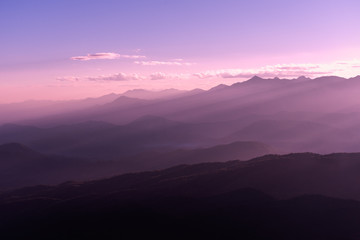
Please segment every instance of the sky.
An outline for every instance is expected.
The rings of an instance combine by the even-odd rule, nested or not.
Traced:
[[[32,99],[38,100],[43,99],[62,100],[101,96],[112,92],[119,93],[132,89],[141,89],[157,90],[170,88],[185,89],[203,88],[208,89],[221,83],[230,84],[248,79],[254,75],[265,77],[295,78],[303,75],[312,78],[324,75],[336,75],[344,77],[352,77],[360,75],[360,0],[304,0],[300,1],[282,0],[110,0],[0,0],[0,103],[17,102]]]

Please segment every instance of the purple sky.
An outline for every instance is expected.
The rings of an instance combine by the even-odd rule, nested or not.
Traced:
[[[173,88],[185,89],[198,88],[208,88],[221,83],[229,84],[247,79],[256,74],[265,77],[296,77],[302,75],[313,77],[321,75],[335,75],[350,77],[360,75],[360,0],[312,0],[294,1],[254,0],[250,1],[232,0],[134,0],[102,1],[80,0],[44,1],[36,0],[5,0],[0,2],[1,55],[0,62],[0,103],[21,101],[28,99],[70,99],[104,95],[111,92],[119,93],[134,88],[156,89]]]

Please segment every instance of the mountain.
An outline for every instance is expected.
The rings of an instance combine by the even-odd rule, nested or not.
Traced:
[[[77,171],[77,179],[81,179],[83,177],[83,173],[81,173],[80,169],[85,169],[86,165],[82,163],[79,159],[75,159],[57,156],[48,156],[35,151],[19,143],[11,143],[0,145],[0,191],[13,188],[41,184],[58,184],[75,176],[72,174]]]
[[[159,239],[167,239],[175,233],[174,239],[199,238],[219,239],[234,237],[249,239],[355,239],[359,236],[360,202],[352,199],[360,199],[356,184],[359,180],[359,154],[347,154],[343,153],[324,155],[303,153],[286,155],[269,155],[244,162],[236,161],[221,163],[205,163],[194,165],[183,165],[159,171],[127,174],[106,179],[87,182],[69,182],[56,186],[38,186],[0,193],[0,233],[4,237],[52,238],[57,239],[71,238],[84,239],[142,237],[155,237]]]
[[[92,162],[79,158],[74,158],[56,155],[49,155],[40,153],[18,143],[11,143],[0,145],[0,191],[22,187],[41,184],[48,184],[52,185],[61,183],[70,180],[77,180],[79,181],[97,179],[115,175],[116,174],[123,173],[125,168],[124,164],[117,164],[113,162]]]
[[[343,144],[339,138],[339,129],[328,124],[308,121],[290,120],[261,120],[259,121],[255,121],[242,129],[233,133],[225,138],[226,141],[233,141],[246,140],[263,142],[271,145],[279,149],[285,149],[290,152],[296,152],[311,151],[321,153],[330,151],[327,149],[331,148],[333,152],[344,150],[356,150],[351,148],[347,141]],[[326,148],[322,149],[325,144]]]
[[[160,195],[169,197],[174,195],[186,197],[202,197],[222,194],[244,188],[251,188],[259,190],[274,197],[284,199],[304,195],[322,195],[330,197],[360,200],[360,195],[354,183],[360,182],[359,172],[360,170],[359,153],[340,153],[324,155],[309,153],[299,153],[284,155],[267,155],[247,161],[235,161],[207,163],[203,163],[192,165],[180,165],[167,169],[147,172],[131,173],[101,180],[82,183],[77,183],[55,187],[49,187],[19,190],[8,194],[26,198],[29,191],[35,191],[32,196],[43,196],[48,194],[55,198],[61,199],[65,197],[57,191],[61,189],[71,192],[72,197],[88,193],[99,194],[111,192],[120,196],[126,193],[128,197],[144,196],[151,193],[152,196]]]
[[[240,129],[253,121],[253,118],[224,123],[185,123],[169,120],[158,116],[146,115],[128,124],[119,126],[104,122],[94,121],[83,122],[78,124],[66,125],[48,128],[43,128],[11,124],[0,126],[0,143],[19,142],[24,144],[40,152],[51,154],[56,154],[100,160],[119,160],[120,158],[138,154],[142,152],[153,151],[161,152],[170,151],[177,149],[190,149],[207,147],[235,142],[230,140],[223,141],[222,138],[236,129]]]
[[[224,162],[232,159],[247,160],[254,157],[260,156],[274,152],[269,146],[255,142],[238,142],[227,145],[222,145],[209,148],[190,150],[178,150],[167,152],[144,152],[133,156],[117,158],[115,162],[104,159],[101,161],[89,161],[88,159],[44,154],[35,151],[18,143],[13,143],[0,145],[0,191],[3,190],[39,184],[57,184],[66,181],[82,181],[114,176],[123,173],[162,169],[180,164],[189,163],[211,162],[216,161]]]
[[[203,92],[205,90],[197,89],[189,91],[173,89],[169,89],[158,91],[152,91],[141,89],[135,89],[119,94],[112,93],[95,98],[90,98],[75,100],[59,101],[37,100],[31,100],[23,102],[6,104],[0,104],[0,112],[3,113],[0,119],[0,124],[9,123],[37,123],[34,125],[43,125],[48,120],[60,117],[58,121],[61,124],[72,122],[71,123],[97,119],[90,117],[95,113],[100,114],[108,108],[111,107],[125,107],[130,106],[137,102],[147,102],[143,100],[165,100],[175,98],[190,96]],[[83,117],[73,116],[77,114],[83,115]],[[57,123],[50,124],[54,127]],[[104,107],[98,108],[98,107],[104,104]]]
[[[123,107],[129,103],[129,98],[123,96],[116,101],[117,104],[107,104],[93,109],[89,112],[72,113],[68,116],[63,116],[63,122],[68,124],[75,121],[95,120],[121,124],[127,123],[145,115],[155,115],[179,121],[192,122],[192,121],[205,122],[229,121],[241,118],[250,114],[269,115],[284,111],[295,112],[311,112],[315,113],[314,118],[321,114],[335,113],[347,108],[355,106],[358,102],[358,98],[360,83],[360,76],[350,79],[328,76],[305,81],[293,80],[288,80],[276,78],[272,79],[263,79],[259,77],[254,77],[247,81],[234,84],[230,86],[219,86],[209,90],[200,92],[190,95],[180,96],[171,99],[143,100],[138,99],[138,104],[133,104],[129,107]],[[50,122],[53,120],[49,117],[46,121]]]
[[[52,128],[65,125],[70,126],[90,121],[102,122],[114,125],[121,125],[123,129],[130,126],[132,122],[147,116],[155,116],[179,123],[171,127],[163,127],[161,131],[151,133],[155,140],[153,144],[149,131],[143,135],[133,135],[128,142],[124,137],[123,131],[131,132],[117,129],[105,134],[99,134],[99,138],[107,143],[102,145],[94,139],[84,147],[81,139],[75,149],[66,147],[67,141],[62,141],[65,146],[57,145],[57,149],[64,148],[62,152],[57,150],[52,152],[64,154],[74,154],[79,157],[90,145],[94,152],[87,154],[96,157],[100,157],[100,152],[107,152],[115,146],[114,141],[124,143],[117,153],[121,157],[124,149],[133,155],[146,150],[152,150],[156,147],[173,149],[181,147],[206,147],[238,141],[254,141],[266,143],[284,153],[308,151],[325,154],[335,152],[355,152],[360,151],[359,141],[360,137],[355,133],[360,130],[360,113],[358,109],[359,102],[360,76],[347,79],[334,76],[321,77],[313,79],[301,78],[289,80],[276,78],[270,79],[265,79],[255,76],[247,81],[236,83],[230,86],[220,85],[207,91],[196,91],[168,98],[148,99],[140,99],[121,96],[110,102],[81,110],[25,121],[22,125],[31,125],[40,128]],[[44,151],[32,143],[26,142],[21,139],[9,139],[5,142],[13,141],[22,142],[37,150]]]
[[[63,114],[80,110],[93,107],[98,105],[102,105],[109,102],[113,101],[120,96],[119,95],[112,93],[96,98],[89,98],[77,100],[61,101],[55,101],[37,100],[39,101],[34,100],[16,103],[4,104],[0,104],[0,109],[1,115],[0,120],[0,124],[22,121],[35,118],[41,118],[46,116],[53,115]]]
[[[201,182],[208,184],[204,180],[213,178],[217,180],[217,188],[210,190],[219,193],[246,187],[255,188],[277,197],[292,197],[305,194],[319,194],[327,196],[351,199],[360,199],[359,193],[354,188],[348,187],[353,183],[359,182],[358,172],[360,168],[359,157],[358,153],[348,154],[344,153],[325,155],[320,155],[308,153],[301,154],[277,155],[269,155],[248,161],[242,162],[215,163],[214,165],[203,163],[199,165],[181,166],[166,170],[164,170],[164,176],[171,172],[169,180],[175,176],[193,176],[188,180],[200,181],[197,186],[201,186]],[[179,179],[178,186],[190,184]],[[204,193],[198,192],[195,187],[193,194],[209,194],[212,192]],[[163,179],[160,184],[155,187],[160,189],[163,183]],[[191,192],[191,186],[186,192]],[[144,188],[147,184],[140,186]],[[118,180],[115,178],[109,181]],[[216,170],[213,168],[217,165]],[[167,188],[165,184],[163,187]]]
[[[0,143],[15,142],[20,142],[34,149],[45,153],[90,158],[97,160],[115,160],[127,156],[135,155],[139,153],[153,149],[162,150],[170,150],[208,145],[211,140],[208,136],[187,130],[184,131],[185,124],[154,116],[145,116],[126,125],[120,126],[102,122],[93,121],[70,125],[61,126],[49,128],[39,128],[30,126],[12,125],[4,125],[0,127]]]
[[[149,170],[162,169],[164,168],[182,164],[191,164],[207,162],[223,162],[231,160],[239,160],[243,161],[268,154],[275,153],[278,151],[267,145],[259,142],[233,142],[228,144],[218,145],[206,148],[190,149],[182,149],[169,152],[165,152],[161,153],[157,152],[145,152],[131,158],[131,162],[135,170],[137,166],[142,166],[141,170]]]
[[[126,109],[126,114],[122,113],[122,109],[115,105],[111,107],[107,105],[93,110],[92,115],[86,120],[94,120],[116,122],[121,124],[132,121],[142,116],[151,114],[168,118],[173,120],[189,122],[189,121],[206,122],[227,121],[242,118],[250,114],[269,115],[284,111],[293,112],[309,112],[318,113],[315,118],[320,114],[325,114],[331,112],[337,112],[352,106],[355,106],[358,102],[359,77],[348,79],[331,77],[322,77],[305,81],[278,79],[263,79],[259,77],[255,77],[247,81],[233,84],[233,85],[226,87],[221,86],[192,95],[163,100],[164,101],[144,101],[140,104]],[[127,101],[119,99],[118,102]],[[80,111],[79,115],[84,115]],[[106,109],[105,113],[102,108]]]

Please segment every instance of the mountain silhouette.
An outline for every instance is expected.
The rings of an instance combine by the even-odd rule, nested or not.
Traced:
[[[308,153],[299,153],[284,155],[267,155],[247,161],[235,161],[207,163],[206,162],[192,165],[180,165],[162,170],[126,174],[106,179],[80,184],[82,186],[73,194],[85,194],[88,188],[92,188],[92,193],[101,193],[105,191],[136,196],[140,192],[146,194],[150,192],[154,195],[169,196],[176,195],[187,196],[209,196],[233,191],[244,188],[254,188],[277,198],[289,198],[304,195],[322,195],[331,197],[360,200],[360,196],[355,183],[360,181],[358,173],[360,166],[358,153],[342,153],[323,155]],[[58,187],[53,187],[46,190],[46,194],[54,193],[56,198],[63,198],[56,194]],[[65,187],[70,191],[75,186],[69,185]],[[17,196],[21,197],[21,190]]]
[[[183,165],[159,171],[127,174],[101,180],[86,182],[69,182],[56,186],[38,186],[0,193],[0,230],[3,237],[53,238],[58,239],[68,238],[87,239],[130,237],[156,237],[160,239],[168,239],[169,235],[176,233],[175,239],[182,239],[189,236],[199,238],[203,237],[214,239],[236,237],[250,239],[356,239],[359,233],[360,202],[348,198],[359,199],[357,188],[359,165],[358,160],[359,154],[341,154],[322,155],[307,153],[285,155],[269,155],[245,162],[233,161],[222,163],[206,163],[194,165]],[[334,196],[343,197],[348,199],[333,198]],[[320,192],[329,196],[320,196]]]

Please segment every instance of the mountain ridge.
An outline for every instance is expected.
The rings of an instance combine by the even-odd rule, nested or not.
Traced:
[[[204,163],[193,165],[180,165],[162,170],[138,173],[131,173],[99,180],[84,182],[68,182],[55,186],[34,186],[0,193],[0,235],[22,238],[26,236],[31,238],[48,237],[63,239],[63,236],[91,239],[122,237],[137,237],[156,236],[160,239],[166,239],[175,232],[180,232],[175,237],[181,239],[191,236],[217,239],[230,238],[236,236],[248,239],[293,239],[294,233],[301,239],[356,239],[359,233],[360,198],[357,185],[360,180],[358,172],[360,168],[360,153],[341,153],[325,155],[310,153],[293,153],[285,155],[268,155],[245,162],[233,161],[222,163]],[[55,232],[62,231],[68,230],[60,236],[53,236]],[[141,229],[146,231],[135,231]]]
[[[184,164],[160,170],[124,174],[105,179],[86,182],[82,183],[83,189],[79,192],[73,194],[80,194],[90,187],[94,187],[95,192],[112,191],[122,194],[132,188],[140,190],[145,194],[149,193],[167,196],[177,195],[188,196],[210,196],[214,194],[219,194],[244,188],[254,188],[277,198],[285,199],[307,194],[315,194],[338,198],[360,200],[360,195],[355,187],[349,187],[352,183],[360,182],[360,178],[357,172],[360,168],[359,153],[340,153],[324,155],[309,153],[293,153],[284,155],[272,154],[254,158],[248,161],[234,161],[192,164]],[[80,189],[78,185],[69,184],[46,188],[46,192],[54,191],[58,188]],[[4,195],[20,193],[24,190],[19,189],[8,193]]]

